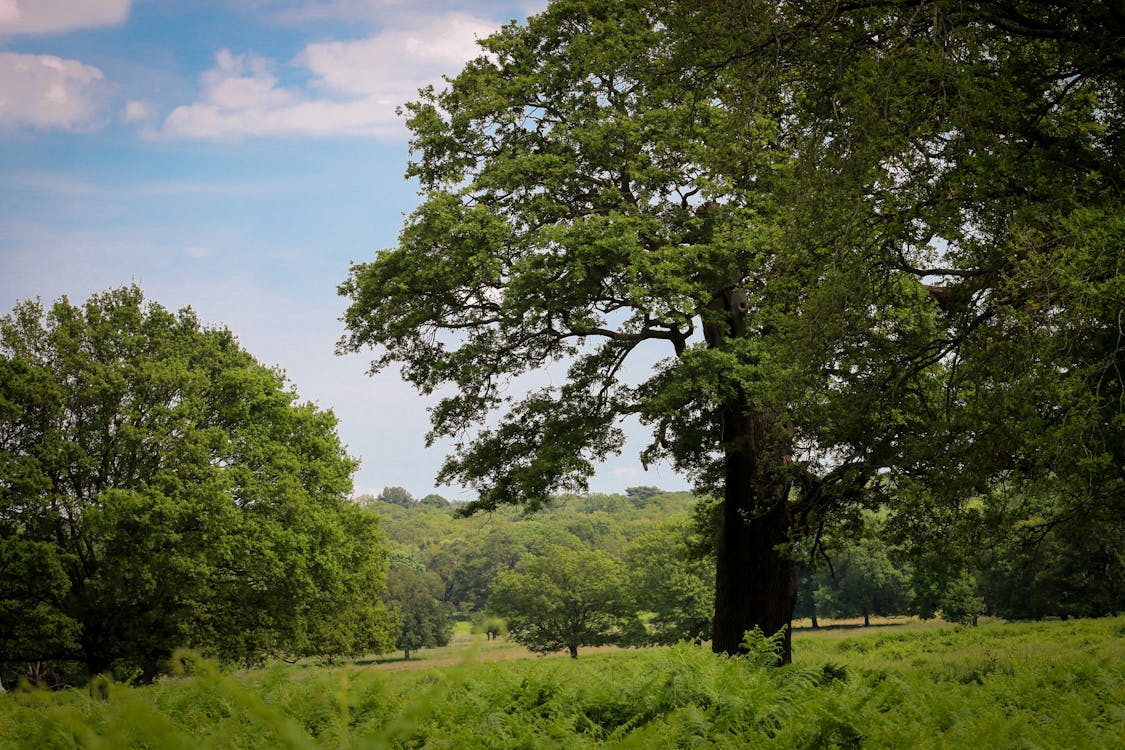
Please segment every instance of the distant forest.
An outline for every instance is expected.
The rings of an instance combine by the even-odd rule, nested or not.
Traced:
[[[911,615],[971,624],[983,615],[1014,619],[1098,616],[1120,611],[1125,603],[1120,557],[1125,546],[1120,523],[1077,531],[1069,527],[1048,527],[1035,523],[1047,498],[1012,495],[949,518],[877,508],[862,510],[847,523],[799,554],[798,603],[794,616],[815,628],[825,620]],[[392,551],[388,584],[393,592],[396,579],[424,569],[431,606],[451,617],[470,619],[481,629],[490,621],[490,597],[498,579],[562,548],[603,553],[618,562],[653,643],[709,638],[714,603],[713,540],[716,500],[650,487],[632,487],[624,494],[564,494],[533,515],[511,507],[485,515],[459,517],[458,506],[435,494],[416,499],[402,487],[388,487],[378,497],[362,496],[357,502],[379,514]]]

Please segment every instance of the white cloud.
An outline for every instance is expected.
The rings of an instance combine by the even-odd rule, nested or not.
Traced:
[[[270,63],[267,59],[249,55],[235,56],[227,50],[221,50],[216,56],[216,67],[204,74],[204,84],[209,102],[222,109],[255,111],[272,109],[287,106],[293,103],[295,97],[290,93],[276,88],[277,80],[270,72]]]
[[[42,34],[59,33],[84,28],[118,25],[126,22],[132,0],[0,0],[0,36],[14,34]]]
[[[21,17],[21,12],[18,3],[14,0],[0,0],[0,27],[17,23]]]
[[[396,137],[404,132],[395,108],[416,96],[419,87],[438,81],[443,74],[455,74],[465,62],[481,53],[475,41],[495,31],[497,24],[464,14],[447,14],[407,30],[387,31],[363,40],[312,43],[292,63],[312,74],[312,82],[307,89],[281,84],[270,61],[253,55],[235,55],[224,49],[217,54],[215,67],[204,75],[201,96],[195,103],[175,108],[164,121],[164,135],[188,138],[235,138],[247,136],[357,136]]]
[[[129,122],[142,122],[150,120],[155,114],[155,110],[152,104],[143,101],[133,100],[129,100],[126,104],[121,116],[124,121]]]
[[[35,55],[0,52],[0,125],[28,125],[42,128],[81,129],[93,125],[99,114],[106,85],[101,71],[95,67],[49,55]]]
[[[308,45],[298,60],[316,74],[325,89],[356,95],[375,95],[381,92],[411,95],[421,86],[439,79],[444,74],[454,74],[466,62],[482,53],[476,41],[496,31],[496,24],[462,14],[453,14],[437,19],[418,29],[388,31],[368,39],[356,41],[315,43]]]

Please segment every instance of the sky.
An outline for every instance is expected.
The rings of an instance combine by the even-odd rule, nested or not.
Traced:
[[[148,299],[174,311],[190,305],[208,325],[228,327],[260,362],[284,370],[302,399],[335,411],[342,440],[362,464],[355,478],[357,494],[377,494],[383,486],[401,485],[419,497],[435,491],[451,499],[474,499],[470,490],[433,484],[448,444],[425,447],[429,402],[391,371],[367,376],[368,355],[336,356],[346,301],[335,292],[353,262],[369,261],[382,248],[393,247],[405,216],[418,204],[417,185],[403,178],[408,158],[408,132],[395,110],[425,85],[439,83],[480,52],[475,40],[545,8],[541,0],[0,0],[0,313],[31,297],[50,302],[64,295],[77,304],[96,292],[136,282]],[[688,483],[666,466],[643,470],[638,457],[644,437],[632,429],[630,442],[589,481],[592,492],[620,492],[635,484],[682,490]]]

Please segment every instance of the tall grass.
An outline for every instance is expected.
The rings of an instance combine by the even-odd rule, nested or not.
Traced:
[[[1125,617],[1093,621],[995,625],[915,631],[890,628],[841,636],[838,632],[804,636],[798,640],[795,665],[778,671],[755,666],[753,659],[722,658],[694,646],[594,654],[578,659],[533,659],[394,673],[363,666],[305,669],[284,666],[238,675],[224,674],[206,662],[183,656],[184,674],[143,689],[97,682],[91,690],[54,693],[24,691],[0,696],[0,745],[7,747],[64,748],[417,748],[707,748],[1106,748],[1125,746]]]

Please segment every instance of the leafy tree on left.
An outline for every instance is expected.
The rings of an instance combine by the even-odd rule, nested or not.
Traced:
[[[0,321],[0,662],[2,670],[41,660],[80,663],[89,675],[106,671],[147,679],[158,673],[172,649],[185,644],[227,661],[253,662],[269,656],[347,655],[393,647],[393,622],[380,600],[387,569],[385,541],[375,515],[347,501],[355,465],[338,440],[334,415],[298,401],[281,372],[259,365],[228,330],[204,327],[189,308],[174,314],[144,298],[136,286],[109,290],[76,307],[64,297],[46,309],[39,301],[24,301]],[[34,586],[20,583],[29,571],[41,571]]]

